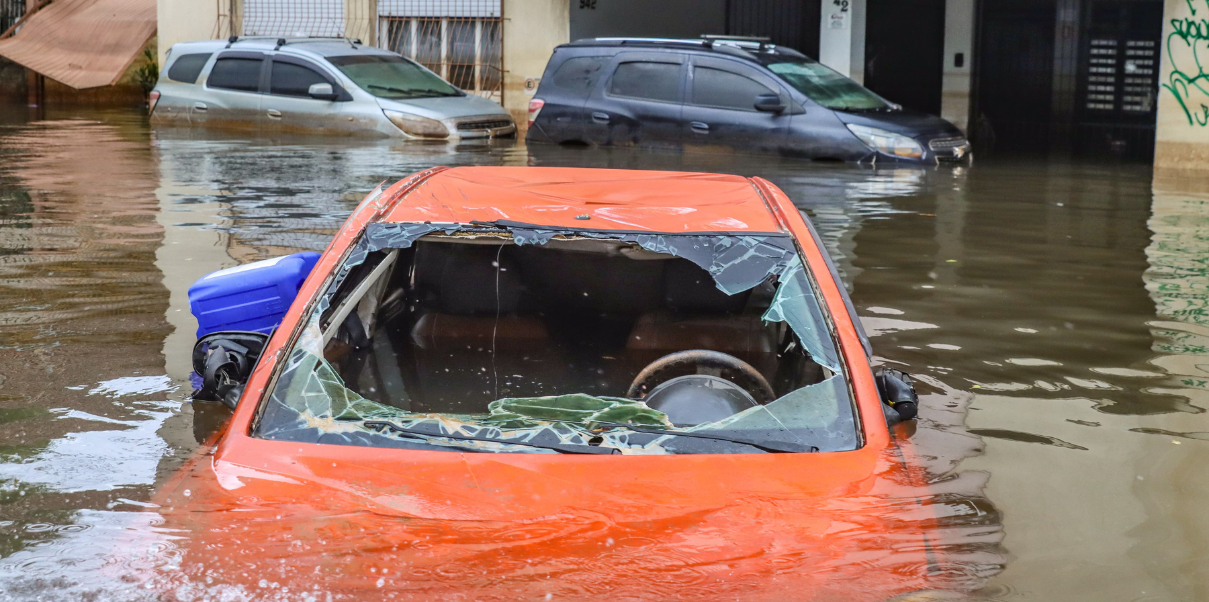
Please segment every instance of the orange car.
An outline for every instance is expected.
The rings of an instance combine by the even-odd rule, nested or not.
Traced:
[[[233,418],[217,440],[161,489],[157,502],[178,549],[178,569],[157,574],[153,582],[170,598],[188,599],[210,590],[257,599],[640,600],[882,600],[930,589],[958,587],[936,538],[936,518],[920,498],[926,487],[906,439],[894,438],[888,425],[914,417],[915,397],[909,378],[895,371],[872,372],[867,341],[815,231],[784,193],[765,180],[725,175],[588,169],[465,167],[428,169],[364,199],[325,251],[272,336],[217,332],[204,336],[195,355],[209,395],[238,401]]]

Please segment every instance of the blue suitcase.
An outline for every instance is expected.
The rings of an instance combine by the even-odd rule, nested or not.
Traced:
[[[196,334],[199,338],[214,332],[231,330],[270,333],[281,321],[319,257],[319,253],[305,252],[243,265],[211,273],[193,284],[188,291],[190,309],[200,325]]]

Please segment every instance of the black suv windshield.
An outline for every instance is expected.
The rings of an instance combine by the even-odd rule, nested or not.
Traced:
[[[351,55],[345,56],[328,57],[328,61],[335,66],[360,87],[374,96],[391,99],[407,99],[448,96],[463,96],[462,92],[439,77],[416,64],[401,57],[389,55]]]
[[[595,454],[800,453],[856,449],[859,437],[844,369],[809,274],[790,237],[777,233],[750,236],[599,233],[460,225],[371,223],[306,322],[262,411],[254,434],[261,438],[305,442],[454,451]]]
[[[808,60],[793,60],[768,63],[767,68],[815,102],[827,108],[838,110],[869,111],[894,110],[895,106],[854,81],[817,62]]]

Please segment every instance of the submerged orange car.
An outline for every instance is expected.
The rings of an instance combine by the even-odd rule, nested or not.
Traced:
[[[155,577],[168,598],[186,599],[210,590],[266,599],[535,599],[878,600],[956,585],[935,535],[936,520],[921,494],[928,486],[913,462],[909,440],[892,436],[890,425],[914,418],[916,399],[909,377],[893,370],[872,371],[870,346],[814,228],[782,192],[766,180],[726,175],[564,168],[466,167],[428,169],[366,197],[323,253],[272,335],[225,330],[220,316],[256,305],[237,295],[198,314],[204,330],[194,361],[205,382],[200,395],[236,405],[227,428],[159,492],[158,504],[179,551],[179,569]],[[262,291],[271,288],[252,265],[214,275],[210,283],[237,277]]]

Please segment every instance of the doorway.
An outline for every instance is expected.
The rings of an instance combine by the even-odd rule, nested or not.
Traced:
[[[939,116],[941,109],[943,76],[945,0],[868,0],[865,42],[864,85],[881,96],[908,109]]]

